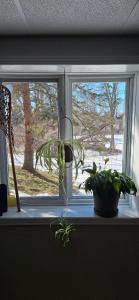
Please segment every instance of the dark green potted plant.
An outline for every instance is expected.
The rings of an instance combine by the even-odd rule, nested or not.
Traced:
[[[94,209],[97,215],[104,217],[113,217],[117,215],[118,211],[118,203],[120,196],[121,193],[125,194],[129,194],[136,195],[137,191],[136,185],[132,179],[124,173],[119,172],[115,170],[110,169],[106,170],[107,169],[101,170],[101,168],[98,170],[95,162],[93,162],[93,168],[91,169],[87,168],[83,170],[84,173],[84,171],[90,174],[90,176],[85,180],[84,185],[86,193],[90,192],[93,193],[94,197]],[[105,164],[107,163],[109,159],[105,159]]]

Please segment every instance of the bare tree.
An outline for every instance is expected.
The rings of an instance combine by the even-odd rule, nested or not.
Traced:
[[[15,103],[15,99],[18,100],[18,108],[19,106],[20,108],[20,117],[22,112],[23,115],[23,118],[22,123],[24,119],[24,156],[23,169],[33,172],[35,171],[34,167],[33,158],[34,155],[33,150],[33,142],[32,123],[32,114],[30,97],[29,84],[28,82],[17,82],[15,83],[16,82],[12,83],[13,89],[12,96]],[[17,105],[17,103],[15,107],[14,105],[14,109]]]
[[[114,138],[115,130],[115,119],[116,115],[117,107],[119,103],[118,91],[117,86],[118,88],[118,83],[116,82],[112,82],[114,83],[104,83],[104,87],[103,85],[104,91],[104,95],[103,95],[106,100],[108,104],[110,119],[110,136],[111,134],[110,143],[110,150],[112,153],[115,149],[115,142]]]
[[[31,172],[35,172],[33,159],[34,157],[34,152],[39,145],[39,144],[43,142],[43,139],[47,132],[53,128],[57,128],[56,121],[57,91],[57,85],[54,83],[46,83],[36,82],[32,83],[26,82],[11,82],[12,88],[12,98],[14,119],[14,123],[16,135],[15,142],[16,142],[17,150],[21,148],[21,152],[24,144],[24,160],[22,168]]]
[[[89,87],[87,83],[75,83],[73,86],[73,93],[72,97],[73,103],[73,118],[74,128],[78,128],[76,129],[81,131],[80,132],[81,139],[85,142],[87,147],[91,147],[100,149],[105,147],[105,142],[106,144],[107,140],[104,134],[104,130],[109,124],[108,120],[107,120],[102,112],[105,104],[102,102],[100,96],[99,98],[100,91],[97,91],[94,87],[93,89],[93,85]]]
[[[32,123],[32,115],[30,98],[29,87],[29,83],[27,82],[23,83],[22,84],[22,88],[23,106],[24,116],[25,134],[25,141],[24,158],[23,169],[27,170],[30,172],[34,172],[34,165],[33,158],[34,154],[33,149],[33,142]]]
[[[80,127],[84,128],[86,132],[86,138],[89,138],[90,141],[95,141],[105,145],[106,141],[106,137],[108,135],[110,134],[110,152],[115,152],[115,142],[114,138],[115,130],[115,126],[117,118],[117,110],[119,103],[120,98],[119,95],[118,82],[100,82],[96,86],[92,84],[86,83],[75,83],[73,86],[73,119],[76,123],[80,124]],[[104,132],[106,132],[106,136],[105,136]]]

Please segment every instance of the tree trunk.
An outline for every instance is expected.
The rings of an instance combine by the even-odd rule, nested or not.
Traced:
[[[23,106],[24,115],[25,133],[25,144],[24,157],[24,161],[23,166],[22,168],[31,172],[34,172],[33,154],[33,137],[31,125],[32,125],[32,121],[31,106],[29,94],[29,83],[22,83],[22,88]]]
[[[115,149],[115,145],[114,134],[114,127],[113,120],[111,120],[110,130],[111,132],[110,145],[110,150],[112,153]]]

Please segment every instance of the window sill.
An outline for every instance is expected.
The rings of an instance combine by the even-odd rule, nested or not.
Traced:
[[[8,209],[8,212],[4,213],[2,217],[0,217],[0,225],[33,225],[50,224],[54,218],[63,217],[67,219],[72,223],[77,224],[84,224],[89,225],[87,224],[102,225],[139,225],[139,195],[136,199],[132,199],[131,205],[119,205],[119,209],[118,216],[111,218],[105,218],[99,217],[95,215],[93,205],[80,205],[58,206],[23,206],[20,213],[16,211],[16,207],[12,207]]]

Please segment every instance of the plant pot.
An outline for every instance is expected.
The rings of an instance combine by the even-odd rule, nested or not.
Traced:
[[[2,212],[7,212],[8,207],[7,202],[7,188],[6,184],[0,184],[0,199]]]
[[[72,162],[73,160],[73,150],[72,146],[66,145],[64,145],[65,155],[65,162],[67,163],[68,162]]]
[[[96,190],[93,192],[94,196],[94,209],[96,214],[100,216],[108,218],[109,217],[113,217],[117,215],[118,211],[118,203],[120,195],[120,194],[116,192],[113,188],[110,188],[106,190],[102,189]]]

